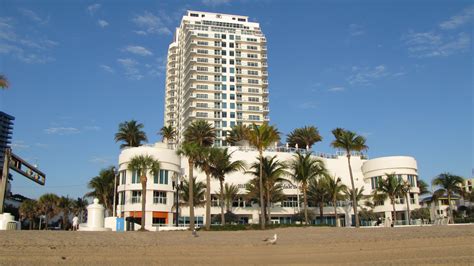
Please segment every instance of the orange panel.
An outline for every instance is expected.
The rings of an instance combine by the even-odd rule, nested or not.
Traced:
[[[132,211],[134,212],[130,212],[130,216],[136,218],[141,218],[142,216],[142,215],[141,211]]]
[[[153,217],[156,218],[163,218],[168,219],[168,213],[166,212],[153,212]]]

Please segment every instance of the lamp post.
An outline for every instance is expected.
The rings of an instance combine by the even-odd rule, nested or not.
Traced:
[[[176,200],[175,205],[176,206],[175,215],[176,218],[175,223],[176,227],[179,227],[179,190],[181,190],[183,186],[182,176],[181,176],[176,172],[174,172],[173,177],[173,183],[172,181],[173,190],[175,190],[176,197],[175,200]]]
[[[115,166],[113,167],[112,168],[114,175],[114,187],[113,204],[113,217],[116,217],[116,202],[117,186],[116,182],[117,178],[118,172],[115,167]]]

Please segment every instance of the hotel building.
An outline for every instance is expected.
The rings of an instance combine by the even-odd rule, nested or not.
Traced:
[[[226,132],[236,125],[253,123],[260,124],[269,120],[268,92],[267,53],[267,43],[258,23],[250,22],[246,16],[242,16],[192,11],[188,11],[175,31],[174,40],[169,46],[167,67],[164,118],[164,125],[172,125],[178,131],[178,142],[182,139],[182,135],[187,126],[195,119],[203,119],[213,125],[217,131],[216,146],[226,145],[225,140]]]
[[[239,124],[260,124],[269,120],[266,40],[261,31],[258,23],[248,21],[248,17],[204,12],[188,11],[175,33],[174,40],[169,47],[166,83],[164,123],[177,129],[179,142],[187,126],[195,119],[202,119],[212,124],[217,131],[217,146],[227,146],[224,132]],[[176,219],[175,209],[176,193],[172,183],[188,178],[188,164],[187,159],[176,154],[175,145],[157,144],[123,149],[119,157],[119,177],[117,214],[122,217],[132,218],[137,222],[145,214],[147,229],[154,230],[161,226],[172,226]],[[361,154],[354,154],[351,160],[356,188],[364,188],[364,194],[369,195],[376,189],[377,181],[387,173],[396,173],[399,178],[410,182],[409,203],[411,210],[419,208],[418,199],[419,190],[417,186],[417,164],[414,158],[403,156],[384,157],[369,160]],[[258,203],[247,200],[245,185],[254,177],[243,172],[236,172],[225,177],[225,182],[239,186],[239,195],[233,202],[231,211],[239,217],[240,223],[258,223],[260,209]],[[271,207],[271,220],[275,223],[291,223],[293,215],[301,210],[301,192],[297,184],[288,175],[283,185],[285,198]],[[160,161],[161,171],[154,176],[148,175],[146,213],[141,213],[141,187],[139,175],[126,169],[133,156],[147,154]],[[331,175],[339,177],[348,187],[351,183],[348,170],[347,159],[344,153],[331,155],[313,152],[313,156],[323,160]],[[233,160],[244,160],[248,166],[257,160],[258,152],[247,146],[229,147]],[[264,156],[277,156],[278,160],[287,162],[292,160],[297,150],[286,146],[279,147],[276,145],[264,152]],[[337,202],[338,216],[342,225],[348,226],[352,225],[353,211],[349,201]],[[211,180],[212,215],[220,215],[219,200],[217,196],[219,189],[219,181]],[[376,204],[373,211],[387,217],[391,217],[392,205],[387,200]],[[335,224],[334,207],[326,203],[322,222]],[[398,199],[396,206],[398,219],[406,219],[406,208],[405,197]],[[189,224],[189,208],[184,206],[179,208],[179,225]],[[205,207],[195,207],[196,222],[199,226],[205,223]],[[206,175],[197,169],[193,169],[198,181],[205,181]],[[310,203],[310,209],[319,214],[318,208]],[[322,221],[313,219],[314,224]],[[299,152],[309,152],[300,148]]]

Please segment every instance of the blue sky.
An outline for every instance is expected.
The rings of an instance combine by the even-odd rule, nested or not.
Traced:
[[[116,163],[120,147],[112,139],[120,122],[135,119],[143,123],[150,143],[161,139],[156,133],[163,125],[163,102],[166,54],[174,29],[187,9],[245,15],[260,23],[268,42],[271,123],[276,124],[283,134],[303,125],[316,125],[324,138],[313,149],[324,152],[335,152],[330,146],[332,128],[345,127],[367,136],[370,156],[407,155],[416,157],[421,178],[427,181],[441,172],[448,171],[468,177],[474,164],[473,155],[472,51],[471,47],[474,7],[470,1],[281,1],[243,1],[215,0],[189,1],[28,1],[5,1],[0,3],[0,72],[9,77],[11,89],[0,92],[0,109],[16,117],[13,141],[14,152],[41,168],[47,175],[47,185],[41,187],[16,174],[12,191],[34,198],[48,191],[77,198],[87,192],[86,183],[102,168]]]

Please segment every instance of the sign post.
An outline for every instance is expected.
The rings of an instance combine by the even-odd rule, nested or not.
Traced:
[[[1,182],[0,183],[0,214],[3,214],[3,209],[9,172],[10,168],[16,172],[26,177],[36,183],[43,185],[45,184],[45,174],[18,156],[12,153],[10,148],[7,148],[5,151],[4,163]]]

